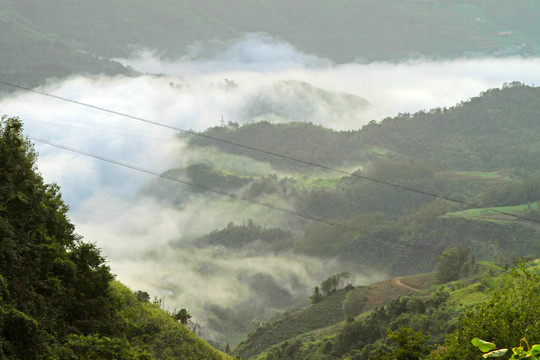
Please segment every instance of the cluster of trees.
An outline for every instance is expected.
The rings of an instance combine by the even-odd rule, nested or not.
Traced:
[[[540,342],[540,295],[540,275],[533,270],[528,270],[522,266],[513,269],[503,277],[501,285],[490,297],[487,301],[482,302],[467,310],[460,317],[458,329],[448,335],[444,345],[444,350],[435,353],[429,358],[434,360],[465,359],[479,357],[478,349],[470,342],[473,338],[478,337],[497,344],[500,348],[510,348],[519,346],[521,339],[526,338],[532,345]]]
[[[478,271],[478,266],[476,263],[475,257],[470,248],[457,247],[459,248],[449,248],[440,256],[436,266],[437,272],[437,281],[442,284],[462,278],[473,274]]]
[[[496,171],[503,168],[512,169],[518,174],[531,176],[539,173],[533,159],[539,154],[538,141],[533,134],[538,131],[540,125],[533,120],[540,107],[537,100],[540,95],[540,89],[513,82],[502,89],[491,89],[479,96],[451,108],[411,114],[402,114],[394,118],[386,118],[379,124],[372,124],[365,127],[358,135],[360,141],[365,144],[376,145],[410,157],[437,161],[455,169],[470,170]]]
[[[332,293],[345,286],[345,282],[351,277],[349,272],[345,271],[331,276],[327,279],[321,283],[321,289],[323,296],[327,296]]]
[[[481,204],[487,207],[505,206],[525,204],[534,202],[540,200],[540,175],[523,181],[498,184],[491,187],[482,193],[481,198]]]
[[[133,293],[121,285],[113,282],[114,277],[97,247],[82,240],[67,217],[68,208],[62,201],[58,186],[45,184],[35,167],[36,155],[30,142],[23,137],[21,123],[18,119],[2,117],[0,121],[0,359],[100,359],[139,360],[183,358],[188,359],[219,359],[224,357],[197,338],[154,304],[148,303],[149,295],[144,292]],[[181,322],[187,315],[182,313],[177,317]],[[165,341],[166,338],[176,338],[175,342]]]
[[[310,298],[312,303],[317,303],[322,300],[323,297],[331,294],[344,287],[347,280],[351,277],[349,272],[346,271],[339,273],[331,276],[322,282],[321,281],[320,288],[315,286],[313,294]],[[346,285],[352,289],[352,285]]]

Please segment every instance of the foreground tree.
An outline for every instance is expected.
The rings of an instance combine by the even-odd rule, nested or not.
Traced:
[[[466,311],[460,319],[459,329],[448,335],[445,346],[445,350],[432,355],[431,359],[471,359],[478,358],[478,349],[471,343],[471,339],[476,337],[496,344],[500,347],[509,349],[519,344],[521,339],[525,338],[531,343],[536,344],[540,342],[540,286],[540,276],[532,271],[527,270],[521,267],[513,271],[504,277],[502,287],[492,294],[488,301],[481,303]],[[506,359],[510,357],[509,353],[501,358]]]
[[[22,134],[22,125],[18,119],[3,117],[0,122],[0,277],[2,281],[0,320],[0,354],[10,358],[46,358],[50,341],[63,340],[70,332],[86,335],[96,332],[111,333],[115,303],[109,294],[109,282],[114,278],[98,249],[92,244],[84,243],[74,232],[74,228],[66,216],[68,208],[61,199],[58,186],[45,184],[35,168],[36,154],[31,144]]]

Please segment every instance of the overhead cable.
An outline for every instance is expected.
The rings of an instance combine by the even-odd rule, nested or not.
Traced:
[[[119,166],[161,178],[225,196],[237,200],[241,200],[256,205],[268,208],[272,210],[296,216],[304,219],[323,224],[366,235],[368,234],[359,227],[349,225],[324,218],[317,217],[305,214],[289,209],[272,204],[214,188],[191,181],[183,179],[179,179],[175,177],[157,172],[134,165],[91,153],[36,137],[28,135],[29,139],[58,148]],[[379,240],[392,243],[427,253],[452,259],[459,260],[458,258],[446,254],[431,250],[422,246],[409,243],[397,240],[381,238]]]
[[[63,101],[109,113],[145,123],[170,129],[194,136],[203,138],[229,145],[261,153],[275,157],[289,160],[298,163],[356,178],[384,185],[391,187],[416,193],[434,198],[443,200],[479,209],[484,208],[483,206],[463,200],[456,199],[422,190],[356,173],[352,173],[342,170],[317,163],[270,151],[242,144],[196,132],[191,130],[187,130],[173,126],[109,109],[83,102],[44,92],[0,80],[0,84],[31,92],[39,95],[54,98]],[[495,209],[491,209],[491,211],[520,220],[532,222],[540,224],[539,220],[534,219]]]

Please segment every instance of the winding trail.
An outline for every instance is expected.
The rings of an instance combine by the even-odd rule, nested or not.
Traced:
[[[420,290],[404,284],[400,281],[401,278],[399,277],[392,280],[393,284],[403,287],[416,292]]]

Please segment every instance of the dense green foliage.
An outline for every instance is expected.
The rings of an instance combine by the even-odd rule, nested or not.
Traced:
[[[540,178],[539,176],[520,182],[516,182],[504,184],[504,183],[496,185],[485,191],[482,195],[482,204],[487,207],[490,206],[505,206],[532,203],[540,198]]]
[[[389,351],[383,348],[378,348],[376,353],[374,356],[370,356],[369,360],[415,360],[420,359],[428,353],[428,349],[424,345],[428,338],[421,332],[415,332],[411,329],[403,325],[399,330],[395,331],[390,330],[387,337],[389,338],[397,343],[397,347]]]
[[[497,344],[500,348],[511,348],[520,343],[520,339],[525,338],[532,343],[538,343],[540,339],[540,295],[540,276],[529,269],[517,268],[503,278],[501,287],[494,292],[488,301],[478,304],[474,307],[465,311],[460,319],[459,328],[447,337],[444,350],[433,355],[431,359],[463,359],[477,357],[478,351],[472,343],[471,339],[478,337]],[[507,359],[512,354],[507,354],[503,358]]]
[[[538,140],[532,135],[538,131],[540,125],[536,119],[539,109],[540,89],[513,83],[499,89],[492,89],[475,98],[448,109],[435,109],[428,112],[421,112],[411,115],[407,114],[383,120],[380,124],[372,124],[365,127],[360,136],[365,141],[411,157],[427,159],[448,165],[455,169],[493,171],[501,169],[513,169],[523,174],[536,174],[538,170],[535,161],[538,156]]]
[[[5,342],[3,349],[8,357],[20,356],[18,352],[11,353],[13,342],[26,341],[33,345],[27,351],[29,357],[46,355],[49,340],[46,334],[54,334],[60,341],[72,333],[85,335],[98,332],[108,334],[114,330],[114,302],[109,295],[109,283],[113,277],[95,245],[81,242],[66,216],[67,208],[62,201],[57,186],[44,184],[40,175],[35,171],[34,164],[36,156],[29,142],[22,138],[22,125],[15,119],[3,118],[0,124],[0,247],[0,273],[4,281],[5,295],[2,300],[8,310],[7,316],[15,323],[3,329]],[[24,332],[31,329],[30,338],[25,339]],[[20,327],[20,333],[11,330]]]
[[[447,248],[439,258],[436,266],[437,270],[437,279],[439,283],[445,283],[457,280],[460,278],[465,277],[474,273],[478,270],[474,255],[469,248]]]
[[[113,275],[95,245],[84,242],[74,232],[74,227],[67,217],[67,208],[62,201],[58,186],[45,184],[35,167],[36,155],[30,142],[22,137],[22,124],[15,118],[3,118],[0,122],[0,359],[171,359],[181,357],[185,359],[221,359],[221,355],[179,324],[168,314],[145,302],[145,298],[117,285],[111,289]]]
[[[358,359],[366,359],[375,352],[373,346],[367,346],[381,340],[386,340],[388,330],[396,331],[403,325],[430,335],[429,344],[435,344],[441,342],[454,325],[451,320],[456,316],[455,310],[446,303],[449,293],[440,291],[435,293],[428,299],[412,297],[401,297],[391,301],[383,307],[377,308],[364,320],[348,321],[337,335],[332,347],[332,353],[335,359],[347,353],[354,353]]]

